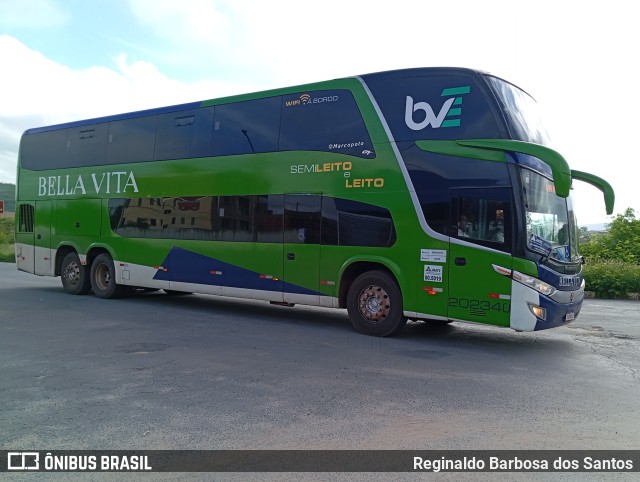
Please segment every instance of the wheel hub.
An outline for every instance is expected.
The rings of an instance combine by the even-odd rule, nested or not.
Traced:
[[[360,312],[364,319],[372,323],[379,323],[385,320],[389,313],[390,309],[390,302],[388,294],[381,286],[371,285],[364,288],[361,292],[359,298],[359,304]]]
[[[73,285],[78,284],[80,271],[78,265],[75,263],[69,263],[65,268],[64,273],[64,277],[66,281],[69,285]]]
[[[109,269],[105,266],[101,264],[96,271],[96,279],[97,285],[101,288],[99,289],[105,290],[109,287],[111,279],[111,275]]]

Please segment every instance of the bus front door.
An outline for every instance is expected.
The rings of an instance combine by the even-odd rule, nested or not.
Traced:
[[[321,196],[308,194],[285,194],[283,262],[283,301],[287,303],[296,303],[318,305],[320,300],[319,285],[320,244]]]
[[[511,279],[503,273],[512,268],[511,243],[511,191],[507,188],[497,188],[485,189],[452,189],[451,227],[450,247],[448,259],[449,279],[448,317],[452,319],[505,326],[509,326]]]

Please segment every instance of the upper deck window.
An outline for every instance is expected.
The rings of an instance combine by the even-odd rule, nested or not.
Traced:
[[[214,122],[213,156],[236,155],[278,151],[278,134],[280,122],[280,97],[267,98],[221,105],[216,107]]]
[[[284,95],[282,99],[282,120],[279,149],[283,151],[300,150],[333,152],[368,158],[375,157],[374,150],[362,117],[351,92],[346,90],[306,91],[298,94]]]
[[[174,112],[158,115],[158,120],[154,154],[154,160],[175,159],[197,157],[202,157],[210,155],[213,129],[213,119],[214,109],[210,107]]]
[[[551,144],[548,134],[542,122],[538,106],[535,100],[527,93],[515,86],[501,79],[491,76],[484,76],[496,95],[506,119],[509,131],[513,139],[550,146]]]
[[[343,88],[272,97],[197,108],[190,104],[184,109],[174,109],[129,117],[123,115],[113,119],[99,119],[94,123],[82,121],[25,134],[21,144],[21,168],[41,170],[205,157],[215,157],[285,151],[321,151],[372,159],[375,155],[374,148],[360,111],[351,92]]]

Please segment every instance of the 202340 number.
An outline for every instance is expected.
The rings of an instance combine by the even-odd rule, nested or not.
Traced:
[[[449,298],[449,302],[448,306],[454,308],[469,309],[485,311],[496,311],[508,313],[510,312],[510,303],[508,302],[493,301],[456,298]]]

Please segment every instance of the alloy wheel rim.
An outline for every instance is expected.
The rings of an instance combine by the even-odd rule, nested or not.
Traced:
[[[389,295],[383,288],[377,285],[367,285],[360,293],[358,298],[359,302],[359,309],[360,313],[365,320],[371,323],[380,323],[384,321],[389,314],[391,308]]]

